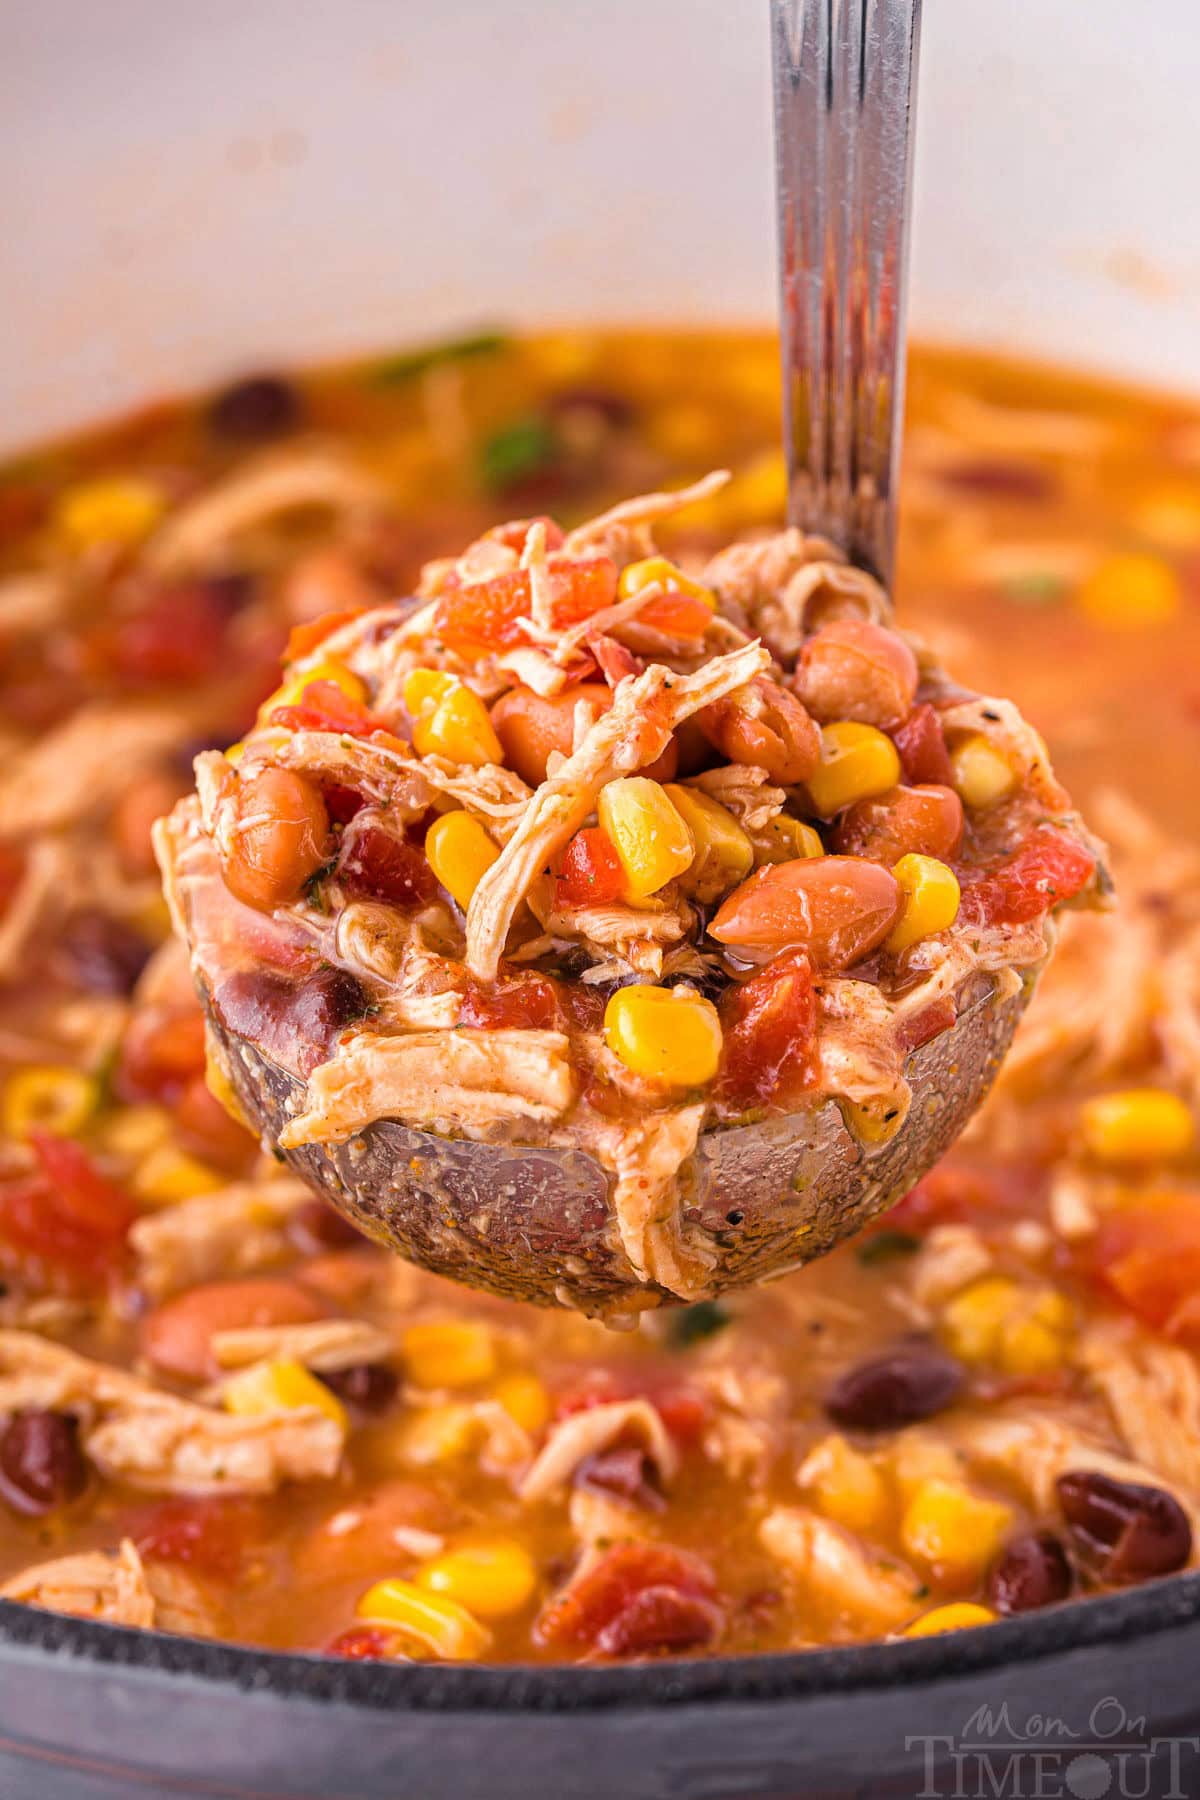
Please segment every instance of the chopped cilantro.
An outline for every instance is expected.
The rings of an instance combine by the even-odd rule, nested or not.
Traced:
[[[437,367],[500,351],[507,346],[509,339],[499,331],[486,330],[454,339],[446,340],[415,350],[401,353],[373,366],[370,379],[377,385],[390,386],[406,383]]]
[[[528,415],[502,428],[484,442],[480,451],[480,473],[484,486],[492,493],[501,494],[551,467],[559,454],[557,440],[548,422],[536,415]]]
[[[668,1342],[673,1348],[684,1349],[715,1335],[732,1323],[733,1315],[716,1301],[702,1301],[688,1307],[677,1310],[669,1316],[666,1333]]]

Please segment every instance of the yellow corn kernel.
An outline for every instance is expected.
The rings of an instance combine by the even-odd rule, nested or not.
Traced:
[[[83,551],[102,545],[133,545],[142,540],[158,523],[165,509],[165,498],[152,484],[134,477],[112,477],[98,479],[68,489],[59,500],[56,510],[56,524],[74,550]]]
[[[552,1409],[549,1395],[543,1383],[537,1376],[521,1371],[504,1376],[494,1387],[492,1396],[521,1427],[532,1435],[541,1431],[549,1421]]]
[[[825,847],[815,828],[786,814],[778,814],[764,826],[755,831],[752,836],[755,863],[759,865],[784,863],[801,858],[811,858],[825,855]]]
[[[743,525],[781,523],[787,510],[788,490],[786,465],[781,451],[772,450],[761,453],[739,470],[730,486],[729,496]]]
[[[28,1066],[12,1075],[5,1085],[0,1115],[5,1135],[19,1139],[27,1137],[31,1131],[42,1129],[64,1136],[73,1136],[85,1127],[99,1106],[99,1085],[95,1079],[72,1067],[46,1064]]]
[[[257,1129],[244,1110],[233,1084],[224,1067],[213,1052],[211,1035],[206,1035],[205,1052],[205,1081],[210,1092],[232,1119],[256,1135]]]
[[[877,1534],[886,1521],[891,1509],[887,1482],[873,1462],[838,1434],[833,1434],[820,1442],[808,1456],[801,1472],[801,1478],[821,1513],[852,1531],[869,1537]]]
[[[413,720],[412,745],[419,755],[439,756],[451,762],[478,767],[503,763],[503,752],[483,702],[474,691],[461,682],[457,682],[432,704],[425,707]]]
[[[988,1624],[996,1621],[998,1615],[986,1606],[973,1602],[957,1602],[938,1607],[923,1615],[904,1629],[902,1635],[907,1638],[920,1638]]]
[[[610,781],[600,792],[598,807],[599,822],[615,848],[624,875],[627,894],[632,901],[652,895],[691,866],[695,849],[689,827],[660,784],[646,777],[631,777]]]
[[[879,795],[900,782],[901,771],[898,753],[890,738],[873,726],[850,721],[837,721],[822,729],[821,762],[807,784],[816,812],[823,817],[831,817],[852,803]]]
[[[458,1603],[472,1615],[489,1621],[515,1615],[527,1606],[537,1589],[537,1569],[527,1550],[513,1539],[497,1539],[460,1545],[427,1562],[418,1572],[417,1583],[424,1589]]]
[[[966,806],[976,810],[984,810],[1010,795],[1017,784],[1017,776],[1005,757],[981,734],[972,734],[951,747],[949,752],[954,786]]]
[[[496,1350],[494,1338],[488,1327],[475,1321],[438,1321],[414,1324],[403,1333],[402,1348],[407,1375],[416,1387],[428,1389],[467,1387],[488,1380],[496,1370]]]
[[[430,827],[425,840],[425,855],[437,879],[465,912],[480,881],[499,857],[500,851],[483,826],[474,816],[462,810],[456,810],[439,816]]]
[[[419,668],[410,672],[404,679],[402,693],[405,708],[414,719],[435,707],[456,685],[460,685],[460,678],[448,672]]]
[[[717,1011],[709,1000],[680,988],[668,989],[638,984],[616,990],[605,1010],[604,1031],[607,1047],[634,1073],[681,1089],[699,1086],[713,1079],[719,1064],[723,1036]]]
[[[222,1401],[226,1410],[238,1416],[254,1416],[301,1410],[318,1409],[343,1429],[347,1429],[347,1415],[338,1397],[298,1360],[281,1358],[273,1361],[250,1366],[227,1380],[222,1391]]]
[[[941,1335],[948,1348],[963,1361],[975,1365],[993,1365],[1012,1375],[1043,1373],[1063,1365],[1074,1320],[1071,1303],[1051,1286],[1026,1287],[999,1275],[972,1283],[947,1304],[941,1317]]]
[[[368,691],[361,679],[342,662],[330,659],[309,666],[288,677],[268,698],[259,709],[257,723],[259,727],[265,726],[276,709],[300,704],[307,689],[311,684],[322,681],[332,683],[350,700],[358,704],[365,704]],[[228,749],[225,754],[228,760],[233,760]],[[243,746],[233,746],[240,750]]]
[[[1116,1091],[1087,1101],[1080,1110],[1080,1131],[1085,1150],[1097,1160],[1116,1166],[1155,1160],[1175,1160],[1189,1153],[1196,1143],[1196,1127],[1191,1111],[1177,1095],[1162,1089],[1144,1088]]]
[[[171,1115],[163,1108],[149,1104],[118,1107],[100,1122],[97,1134],[102,1148],[116,1156],[133,1160],[143,1157],[167,1139],[173,1129]]]
[[[682,818],[691,835],[694,846],[693,861],[680,878],[681,890],[704,904],[710,904],[723,896],[748,875],[754,863],[754,849],[749,838],[730,812],[704,792],[677,784],[667,784],[663,790]]]
[[[923,1485],[932,1480],[955,1484],[961,1479],[961,1465],[950,1445],[939,1439],[911,1430],[896,1434],[886,1451],[888,1470],[901,1502],[906,1506]]]
[[[919,1486],[906,1507],[900,1525],[900,1540],[907,1554],[947,1578],[962,1580],[988,1566],[1013,1528],[1014,1514],[1010,1506],[974,1494],[959,1484],[932,1478]]]
[[[911,853],[901,858],[892,870],[904,897],[904,908],[900,919],[885,941],[885,948],[895,953],[900,953],[922,939],[946,930],[957,916],[961,897],[959,884],[952,870],[944,863],[933,857]]]
[[[490,1634],[467,1610],[451,1598],[425,1590],[413,1583],[397,1578],[390,1578],[375,1583],[361,1598],[356,1608],[357,1617],[371,1623],[389,1627],[410,1636],[443,1661],[470,1661],[483,1655],[490,1642]]]
[[[624,599],[655,583],[667,590],[685,594],[699,600],[711,610],[715,610],[716,601],[713,592],[703,584],[688,576],[666,557],[656,556],[630,564],[621,572],[618,583],[618,598]]]
[[[132,1185],[139,1198],[152,1205],[169,1205],[214,1191],[227,1183],[226,1176],[168,1142],[163,1142],[149,1150],[135,1172]]]
[[[240,763],[244,755],[246,747],[244,740],[239,740],[227,748],[224,753],[226,760],[235,767]]]
[[[1174,617],[1181,605],[1181,586],[1174,569],[1159,557],[1143,552],[1125,552],[1108,557],[1085,579],[1078,592],[1077,602],[1081,610],[1095,623],[1112,629],[1137,629],[1162,623]]]
[[[459,1402],[419,1408],[402,1421],[392,1440],[399,1462],[406,1466],[423,1468],[452,1462],[474,1448],[482,1436],[483,1427],[472,1404]]]

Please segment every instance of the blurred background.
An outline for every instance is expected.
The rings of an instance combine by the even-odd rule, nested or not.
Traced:
[[[437,8],[390,0],[109,0],[8,0],[0,17],[0,79],[8,149],[0,168],[4,326],[0,351],[0,439],[11,446],[158,392],[219,378],[233,368],[382,347],[484,323],[607,319],[756,321],[771,313],[774,281],[766,0],[571,0],[551,12],[538,0],[459,0]],[[1195,204],[1195,77],[1200,27],[1188,0],[927,0],[921,86],[912,322],[922,336],[1032,350],[1177,385],[1200,385],[1200,211]]]

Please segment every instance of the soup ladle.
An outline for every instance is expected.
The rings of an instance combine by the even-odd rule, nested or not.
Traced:
[[[890,575],[903,377],[903,300],[919,0],[772,0],[784,389],[791,521],[834,538],[886,583]],[[426,1268],[507,1297],[616,1316],[679,1297],[638,1281],[613,1229],[610,1174],[590,1155],[576,1148],[520,1147],[449,1138],[382,1119],[341,1142],[292,1148],[286,1159],[366,1234]],[[1008,1046],[1030,988],[999,999],[990,976],[972,976],[957,993],[958,1022],[911,1055],[906,1070],[914,1098],[905,1121],[890,1141],[869,1149],[850,1131],[835,1101],[738,1126],[708,1129],[679,1175],[679,1199],[690,1240],[711,1255],[710,1293],[779,1275],[823,1254],[885,1210],[946,1150],[975,1110]],[[206,1001],[215,1050],[244,1107],[272,1145],[298,1105],[303,1084],[226,1027]]]

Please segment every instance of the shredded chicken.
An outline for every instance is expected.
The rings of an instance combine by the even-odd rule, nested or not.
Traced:
[[[1166,1481],[1200,1503],[1200,1366],[1192,1352],[1140,1330],[1130,1320],[1094,1323],[1077,1342],[1074,1359],[1105,1397],[1117,1430],[1136,1460],[1156,1471]]]
[[[548,1126],[564,1114],[574,1095],[575,1079],[568,1057],[568,1039],[560,1032],[540,1030],[461,1028],[453,1033],[424,1031],[403,1035],[355,1034],[309,1077],[305,1110],[285,1127],[278,1140],[284,1148],[343,1139],[378,1119],[394,1119],[429,1129],[447,1129],[482,1135],[520,1120]]]
[[[623,680],[616,688],[612,708],[593,725],[579,748],[538,788],[502,854],[477,886],[468,910],[466,963],[481,980],[495,978],[512,918],[536,877],[587,818],[603,785],[619,776],[632,774],[661,755],[676,726],[704,706],[745,684],[768,665],[767,653],[755,644],[713,660],[692,676],[678,676],[663,665],[653,665],[640,675]]]
[[[178,707],[119,705],[98,701],[84,706],[0,767],[0,836],[24,839],[68,826],[105,812],[125,792],[134,774],[172,749],[188,732],[188,721]]]
[[[81,1417],[84,1452],[104,1474],[133,1486],[161,1492],[271,1492],[285,1481],[329,1478],[337,1469],[345,1436],[342,1426],[318,1408],[251,1416],[233,1415],[182,1400],[125,1371],[90,1360],[27,1332],[0,1331],[0,1416],[27,1407],[74,1411]]]
[[[910,1569],[868,1548],[848,1532],[806,1508],[789,1506],[776,1508],[763,1520],[759,1534],[764,1548],[782,1564],[806,1596],[853,1629],[881,1633],[897,1630],[920,1609],[921,1582]]]
[[[138,1218],[130,1229],[129,1240],[137,1260],[138,1286],[156,1300],[203,1282],[255,1273],[280,1261],[288,1251],[287,1225],[312,1198],[310,1190],[300,1181],[282,1178],[261,1182],[244,1182],[194,1197]]]
[[[658,519],[669,517],[691,505],[710,497],[727,484],[731,477],[729,471],[717,469],[686,488],[670,492],[657,492],[629,499],[577,527],[566,537],[563,548],[565,556],[575,556],[604,549],[622,564],[648,554],[654,546],[645,529]]]
[[[212,1357],[222,1369],[235,1370],[280,1359],[297,1361],[314,1371],[337,1371],[360,1365],[384,1362],[394,1355],[395,1346],[389,1335],[363,1319],[333,1319],[273,1327],[259,1326],[216,1331],[211,1340]]]
[[[50,1611],[112,1624],[198,1636],[217,1636],[221,1626],[200,1588],[186,1570],[174,1565],[144,1561],[132,1542],[124,1538],[116,1551],[85,1551],[29,1567],[0,1587],[0,1596]]]
[[[823,622],[850,615],[888,624],[892,608],[885,592],[871,576],[847,563],[841,552],[825,538],[809,537],[794,528],[764,539],[731,545],[710,561],[703,578],[717,593],[727,616],[744,629],[762,638],[776,660],[786,669],[794,665],[805,636]]]
[[[142,557],[146,566],[160,575],[175,575],[214,562],[229,544],[248,530],[290,512],[324,510],[345,517],[366,513],[386,503],[386,494],[373,477],[333,449],[311,446],[270,455],[242,468],[171,513],[147,545]]]
[[[569,1482],[575,1470],[588,1458],[615,1445],[619,1441],[632,1438],[640,1440],[664,1485],[669,1484],[678,1471],[678,1454],[656,1409],[645,1399],[636,1399],[595,1406],[570,1415],[552,1428],[549,1437],[519,1487],[520,1498],[529,1505],[552,1497]]]
[[[787,800],[786,790],[772,785],[767,770],[755,766],[735,763],[708,770],[690,778],[684,785],[697,787],[731,812],[746,831],[755,832],[765,829],[782,810]]]
[[[989,1270],[993,1261],[992,1255],[977,1229],[966,1224],[946,1223],[934,1227],[925,1237],[919,1251],[909,1262],[907,1272],[907,1288],[919,1305],[931,1311]]]
[[[706,1244],[702,1249],[689,1241],[681,1225],[680,1212],[684,1203],[678,1181],[682,1166],[694,1152],[705,1111],[703,1102],[670,1110],[650,1113],[628,1123],[604,1121],[593,1124],[593,1148],[615,1177],[612,1196],[613,1214],[622,1247],[640,1282],[652,1281],[684,1299],[700,1298],[712,1273],[713,1253]]]

